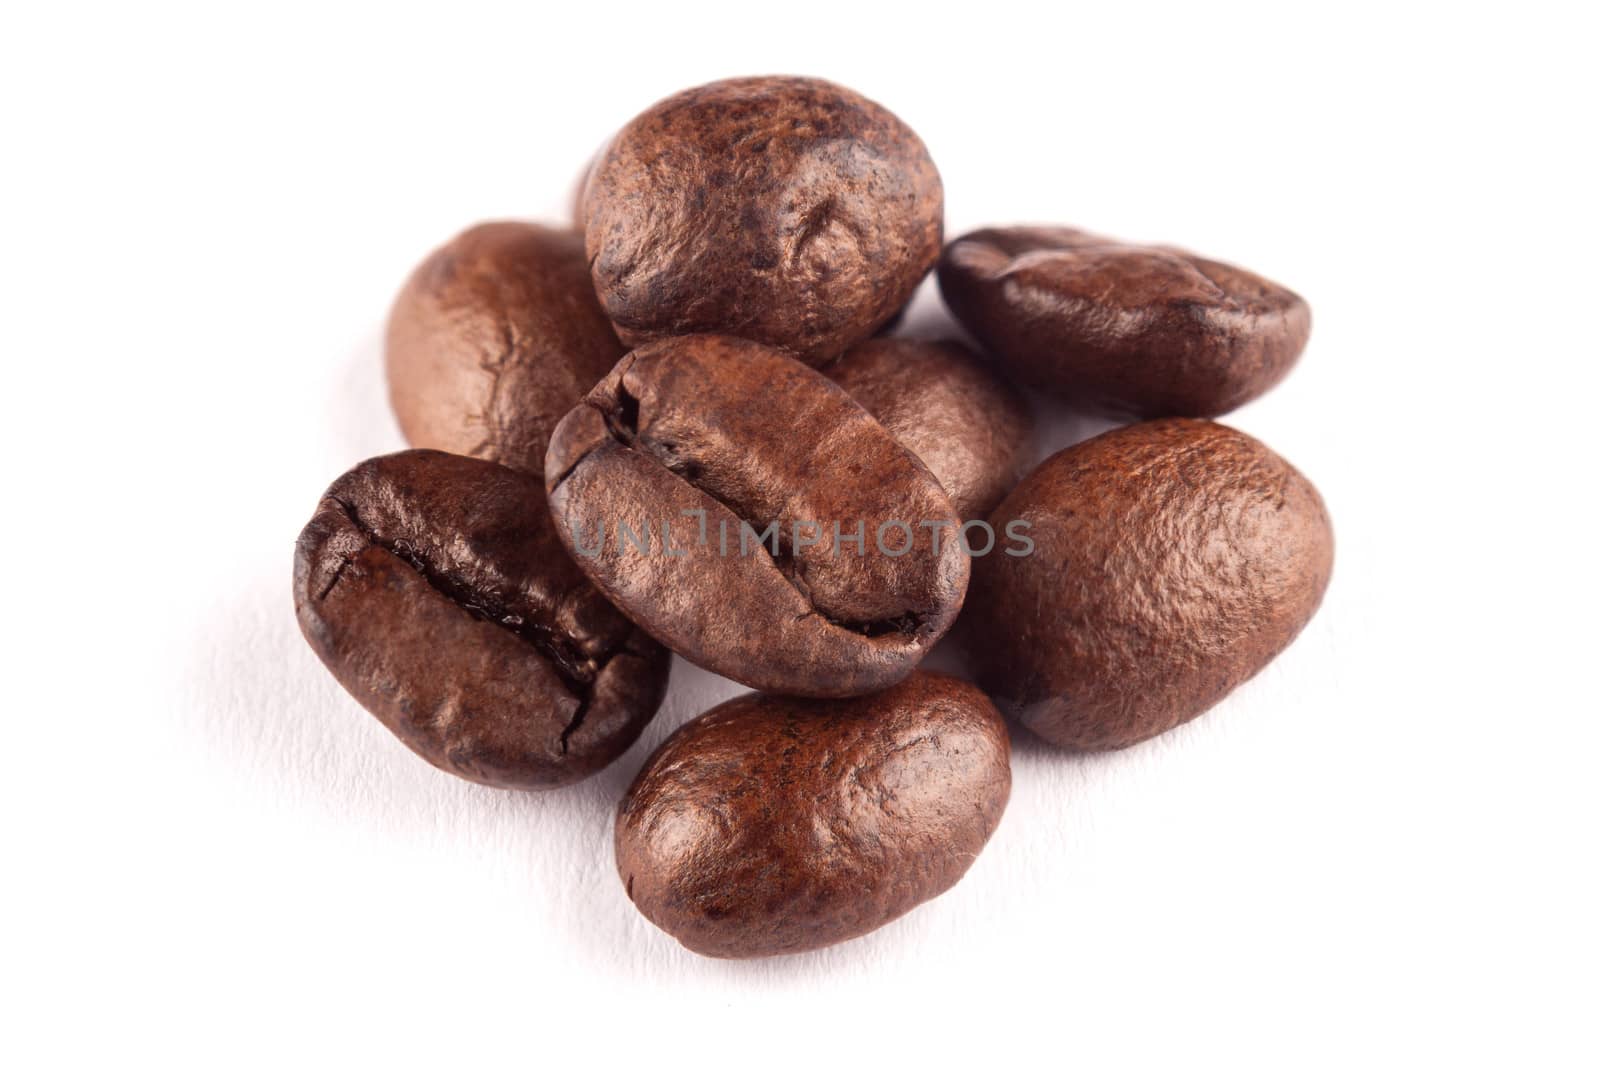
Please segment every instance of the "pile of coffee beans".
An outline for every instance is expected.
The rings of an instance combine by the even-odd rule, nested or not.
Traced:
[[[1332,571],[1332,527],[1315,487],[1261,442],[1210,420],[1264,393],[1290,370],[1309,337],[1309,307],[1292,291],[1242,269],[1169,247],[1132,245],[1057,226],[983,229],[944,245],[942,181],[921,139],[884,107],[825,80],[762,76],[714,83],[666,98],[626,124],[588,167],[572,228],[500,221],[471,228],[426,258],[403,287],[391,314],[385,350],[391,401],[411,450],[364,461],[329,486],[295,548],[294,599],[302,633],[340,683],[407,746],[438,768],[488,786],[530,790],[560,787],[602,769],[635,742],[663,700],[672,652],[755,690],[688,721],[645,764],[617,810],[615,859],[625,893],[648,919],[700,954],[742,958],[814,949],[869,932],[956,884],[995,829],[1011,790],[1006,714],[1046,742],[1077,752],[1127,747],[1198,716],[1281,652],[1315,613]],[[1082,410],[1134,421],[1053,455],[1031,471],[1033,422],[1021,387]],[[888,336],[920,281],[935,268],[944,301],[978,346]],[[946,633],[965,655],[977,685],[918,667]]]

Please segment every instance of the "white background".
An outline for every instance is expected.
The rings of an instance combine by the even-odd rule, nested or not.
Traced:
[[[0,305],[5,417],[5,854],[0,1042],[10,1063],[156,1058],[164,1062],[675,1060],[1187,1062],[1595,1062],[1597,977],[1594,426],[1597,349],[1594,36],[1555,7],[1209,5],[873,6],[849,4],[427,8],[13,5],[0,20]],[[562,218],[575,176],[608,131],[667,92],[722,76],[771,71],[826,75],[886,103],[922,134],[943,171],[950,235],[984,223],[1037,220],[1186,245],[1282,279],[1312,301],[1316,328],[1302,365],[1281,388],[1226,420],[1280,450],[1323,489],[1340,538],[1334,581],[1321,613],[1287,654],[1203,719],[1129,752],[1082,759],[1018,739],[1011,809],[961,885],[878,934],[811,956],[735,964],[692,957],[633,912],[611,867],[614,804],[651,746],[734,688],[679,662],[671,697],[640,745],[595,780],[553,795],[502,795],[438,774],[407,753],[327,677],[294,628],[288,587],[292,541],[327,483],[354,462],[401,445],[383,398],[379,338],[389,299],[418,258],[467,224],[490,217]],[[1054,420],[1046,443],[1062,445],[1093,428]],[[938,329],[937,298],[927,289],[915,323]]]

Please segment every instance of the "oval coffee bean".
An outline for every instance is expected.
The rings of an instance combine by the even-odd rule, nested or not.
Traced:
[[[1169,247],[1126,244],[1065,228],[982,229],[951,242],[940,261],[938,276],[944,299],[957,318],[1017,379],[1082,409],[1137,417],[1221,415],[1262,394],[1286,376],[1308,341],[1310,309],[1296,293],[1247,271]]]
[[[759,77],[721,81],[682,92],[654,105],[623,128],[604,150],[581,196],[595,289],[624,341],[633,345],[676,334],[725,333],[787,348],[808,363],[821,364],[873,333],[902,307],[937,259],[942,238],[943,194],[939,175],[920,138],[889,111],[843,87],[809,78]]]
[[[1258,671],[1289,644],[1316,611],[1331,574],[1334,534],[1316,489],[1290,465],[1255,439],[1212,422],[1170,419],[1124,426],[1057,453],[1024,479],[990,518],[999,531],[1024,522],[1031,545],[977,559],[962,632],[984,690],[1040,738],[1074,750],[1114,749],[1141,741],[1196,717]]]
[[[586,573],[638,624],[689,660],[754,688],[810,696],[842,696],[885,687],[908,673],[951,624],[962,602],[970,565],[957,540],[957,516],[934,476],[872,417],[829,380],[776,350],[735,338],[699,335],[658,342],[630,352],[557,428],[547,458],[546,483],[560,536]]]
[[[537,479],[500,465],[434,451],[407,451],[363,462],[333,483],[298,540],[294,569],[294,600],[301,629],[317,654],[346,690],[417,754],[441,769],[484,785],[540,790],[571,782],[602,768],[629,746],[653,715],[665,690],[670,662],[665,650],[628,623],[583,577],[559,546]]]
[[[1022,475],[1031,456],[1033,418],[1021,396],[961,345],[904,338],[878,338],[859,344],[822,372],[843,388],[925,464],[943,486],[963,520],[984,519]]]
[[[415,447],[434,448],[494,461],[538,474],[553,426],[614,364],[624,351],[593,294],[580,233],[515,222],[497,222],[472,227],[430,255],[411,276],[396,301],[388,324],[386,358],[391,402],[407,441]]]
[[[1004,812],[1010,791],[1009,744],[1004,722],[980,691],[953,678],[919,671],[887,691],[842,701],[818,701],[753,694],[724,703],[682,727],[649,759],[621,803],[616,822],[617,867],[630,899],[646,917],[695,952],[718,957],[757,957],[815,949],[868,933],[952,887],[970,867]]]

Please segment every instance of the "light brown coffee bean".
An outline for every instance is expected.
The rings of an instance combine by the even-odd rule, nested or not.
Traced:
[[[614,364],[624,350],[594,297],[579,233],[518,222],[497,222],[473,227],[430,255],[413,274],[395,302],[387,329],[386,360],[391,401],[408,443],[490,460],[535,473],[541,472],[550,434],[556,423]]]

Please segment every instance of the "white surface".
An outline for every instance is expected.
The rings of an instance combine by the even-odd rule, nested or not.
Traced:
[[[959,25],[932,10],[741,4],[722,9],[429,11],[123,6],[72,12],[37,4],[0,16],[5,393],[7,614],[3,1020],[7,1062],[122,1060],[145,1050],[165,1061],[549,1061],[564,1057],[915,1062],[928,1052],[985,1063],[1046,1056],[1059,1062],[1595,1062],[1596,965],[1594,603],[1595,191],[1592,38],[1554,7],[1520,4],[1501,15],[1338,5],[1312,16],[1285,5],[970,9]],[[670,699],[642,743],[595,780],[552,796],[512,796],[458,783],[415,760],[337,688],[296,633],[289,600],[290,545],[325,484],[356,460],[401,445],[383,399],[378,336],[391,294],[420,255],[476,219],[562,216],[574,176],[608,131],[666,92],[720,76],[764,71],[828,75],[887,103],[922,133],[944,173],[951,235],[984,223],[1041,219],[1184,245],[1279,277],[1311,299],[1317,322],[1303,365],[1279,390],[1226,420],[1270,443],[1318,482],[1336,520],[1339,559],[1326,606],[1299,641],[1261,676],[1196,723],[1121,755],[1080,759],[1020,743],[1011,808],[992,843],[959,887],[874,936],[810,956],[741,965],[690,956],[634,913],[613,874],[608,833],[615,800],[654,743],[733,688],[679,662]]]

